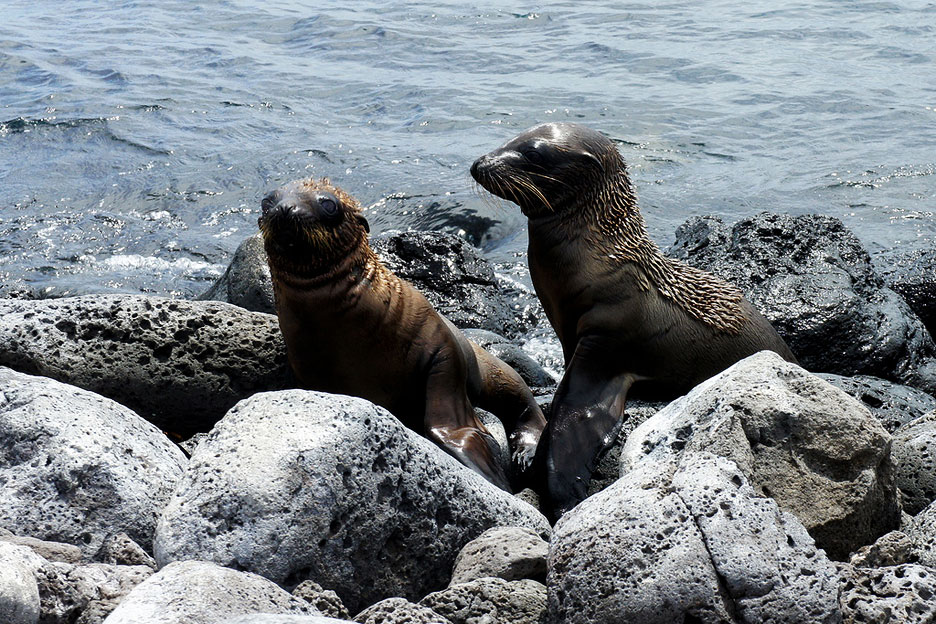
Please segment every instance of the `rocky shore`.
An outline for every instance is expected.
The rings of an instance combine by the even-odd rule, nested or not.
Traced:
[[[727,622],[860,623],[936,622],[936,343],[936,256],[926,252],[871,257],[837,219],[764,213],[728,226],[715,218],[699,218],[682,225],[668,254],[732,280],[774,324],[800,359],[801,368],[765,351],[746,359],[669,404],[632,404],[620,440],[600,465],[590,497],[551,527],[528,490],[513,496],[498,489],[366,400],[295,389],[276,321],[265,258],[256,237],[244,241],[226,274],[197,302],[133,295],[98,295],[46,300],[0,299],[0,624],[258,623],[467,624]],[[519,372],[546,405],[561,365],[561,352],[533,292],[524,285],[524,263],[493,266],[463,240],[436,232],[390,232],[372,241],[385,263],[424,292],[436,308]]]

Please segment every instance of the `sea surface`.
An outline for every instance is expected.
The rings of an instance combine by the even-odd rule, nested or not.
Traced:
[[[375,231],[412,228],[456,231],[484,249],[493,261],[523,256],[526,223],[514,205],[492,200],[467,174],[472,160],[537,122],[567,120],[587,124],[611,135],[628,161],[651,235],[665,248],[684,219],[714,213],[729,222],[765,210],[795,214],[820,213],[840,217],[873,252],[936,244],[936,3],[849,1],[502,2],[212,1],[0,0],[0,294],[48,296],[97,292],[142,292],[179,297],[197,296],[222,272],[240,241],[255,232],[260,198],[277,185],[306,176],[327,176],[359,198]]]

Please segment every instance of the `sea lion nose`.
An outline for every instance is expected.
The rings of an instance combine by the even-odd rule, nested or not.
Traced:
[[[471,166],[470,171],[471,175],[476,181],[480,172],[481,163],[487,156],[482,156],[475,160]]]

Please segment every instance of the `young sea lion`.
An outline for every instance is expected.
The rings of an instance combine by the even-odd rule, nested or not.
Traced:
[[[493,194],[517,204],[528,219],[529,240],[528,259],[532,282],[563,348],[566,369],[553,400],[548,429],[536,457],[545,459],[547,497],[557,517],[581,501],[600,455],[613,443],[619,429],[628,392],[662,398],[676,397],[743,358],[761,350],[773,350],[791,362],[796,359],[768,321],[752,307],[736,287],[708,273],[665,257],[648,235],[622,158],[609,138],[584,126],[566,123],[548,123],[532,128],[474,162],[470,172],[478,183]]]
[[[501,418],[510,434],[511,458],[521,472],[531,463],[546,420],[528,388],[513,369],[469,340],[446,319],[437,313],[421,293],[387,269],[368,245],[369,226],[354,198],[324,179],[293,182],[268,194],[262,201],[262,214],[258,221],[271,270],[277,313],[291,366],[305,388],[362,397],[389,410],[407,426],[426,435],[454,457],[503,489],[510,490],[503,468],[495,459],[496,442],[475,416],[473,406],[485,409]]]

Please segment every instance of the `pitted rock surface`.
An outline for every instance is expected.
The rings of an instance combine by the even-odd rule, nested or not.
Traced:
[[[233,570],[202,561],[183,561],[169,564],[137,586],[125,597],[107,619],[107,624],[178,624],[182,622],[197,622],[201,624],[220,624],[240,615],[253,614],[302,614],[319,615],[308,603],[291,595],[272,582],[255,574]]]
[[[893,434],[900,426],[915,420],[930,411],[936,409],[936,397],[915,388],[876,377],[865,375],[857,375],[848,378],[830,373],[816,373],[817,377],[824,379],[834,386],[857,399],[880,421],[889,434]]]
[[[817,215],[796,216],[762,213],[727,226],[715,217],[694,218],[678,228],[675,243],[666,253],[726,279],[740,287],[753,305],[769,319],[807,370],[851,376],[859,374],[872,375],[907,384],[936,395],[936,345],[919,318],[896,292],[886,287],[859,241],[837,218]]]
[[[893,567],[875,568],[856,568],[848,565],[844,568],[840,599],[844,624],[880,624],[889,622],[904,624],[924,624],[936,621],[936,602],[932,601],[936,593],[936,570],[918,565],[907,564]]]
[[[183,301],[134,295],[90,295],[56,300],[26,301],[0,300],[0,364],[23,372],[50,377],[106,396],[129,407],[164,430],[187,436],[197,431],[206,431],[237,401],[259,391],[280,389],[293,384],[286,357],[285,346],[275,316],[253,313],[225,303]]]
[[[323,588],[318,584],[310,580],[305,580],[293,589],[292,594],[307,601],[321,613],[326,616],[343,619],[350,619],[350,614],[335,592]]]
[[[684,455],[676,467],[649,458],[610,487],[588,499],[562,517],[554,529],[549,558],[549,621],[577,624],[666,624],[684,621],[708,623],[812,622],[840,622],[835,569],[795,517],[780,510],[772,500],[758,497],[734,462],[703,452]]]
[[[276,314],[274,296],[271,276],[261,234],[257,233],[245,239],[238,247],[225,273],[204,293],[196,299],[201,300],[212,300],[226,302],[251,311],[272,314]]]
[[[530,579],[545,582],[547,566],[548,544],[536,533],[527,528],[515,527],[495,527],[486,531],[466,545],[457,556],[452,574],[450,586],[475,580],[484,577],[496,577],[508,580]]]
[[[109,535],[124,532],[146,548],[151,547],[157,516],[168,500],[185,463],[184,455],[157,429],[130,410],[104,397],[42,377],[35,377],[0,367],[0,524],[19,535],[72,544],[91,558]]]
[[[900,427],[894,434],[893,449],[892,453],[896,469],[897,484],[901,491],[904,510],[911,515],[919,513],[936,499],[936,409],[923,416]]]
[[[452,586],[444,590],[432,593],[423,598],[419,603],[442,615],[454,624],[474,624],[480,622],[492,624],[544,624],[546,613],[546,587],[540,583],[529,579],[510,581],[498,578],[482,578]]]
[[[37,575],[42,603],[42,624],[71,624],[75,622],[90,620],[94,612],[109,611],[134,588],[154,573],[153,569],[146,566],[121,566],[98,563],[75,565],[60,563],[48,563],[41,568]]]
[[[891,457],[891,437],[863,405],[833,386],[769,351],[748,357],[693,389],[689,394],[673,402],[635,430],[621,452],[621,474],[647,460],[674,465],[682,454],[706,450],[734,461],[759,493],[774,498],[781,508],[796,515],[817,542],[835,559],[845,560],[851,552],[899,526],[900,507]]]
[[[40,616],[40,596],[35,574],[45,562],[27,547],[0,541],[0,622],[7,624],[38,624]]]
[[[850,565],[856,567],[884,567],[895,566],[915,562],[915,556],[913,550],[913,543],[907,535],[900,531],[893,531],[880,537],[874,544],[862,547],[852,554],[849,560]]]
[[[389,598],[372,605],[354,617],[354,621],[360,624],[452,624],[452,622],[429,608],[418,604],[412,603],[402,598]]]
[[[185,474],[159,522],[154,543],[158,563],[195,558],[253,571],[282,584],[294,585],[308,578],[337,593],[352,613],[381,599],[394,596],[416,599],[447,584],[456,554],[465,544],[493,525],[527,526],[542,535],[549,535],[549,524],[537,510],[492,485],[421,436],[409,430],[385,410],[359,398],[296,390],[261,394],[239,403],[195,450]]]

